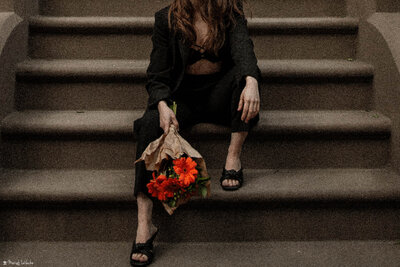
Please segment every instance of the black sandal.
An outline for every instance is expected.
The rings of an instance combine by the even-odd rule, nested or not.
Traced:
[[[222,188],[227,191],[231,191],[239,189],[242,186],[243,182],[243,168],[240,168],[240,170],[236,171],[234,169],[228,170],[225,169],[225,167],[223,167],[222,175],[220,179],[220,183]],[[239,181],[239,184],[236,186],[223,186],[222,184],[225,179],[230,179]]]
[[[150,239],[149,239],[144,243],[139,243],[133,242],[132,249],[130,255],[130,262],[131,266],[147,266],[152,263],[154,257],[153,248],[153,242],[155,238],[158,233],[159,229],[157,229]],[[132,259],[132,255],[138,253],[146,255],[148,259],[144,262]]]

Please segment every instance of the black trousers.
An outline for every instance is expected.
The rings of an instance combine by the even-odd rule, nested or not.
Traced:
[[[177,110],[176,115],[179,125],[179,129],[190,127],[197,123],[204,122],[208,122],[227,126],[231,128],[231,132],[247,131],[248,132],[256,125],[259,120],[259,113],[247,123],[241,120],[242,110],[237,111],[240,95],[245,85],[245,81],[238,81],[235,77],[236,68],[233,67],[215,74],[197,75],[193,75],[185,74],[184,78],[181,85],[171,97],[177,104]],[[142,117],[134,121],[134,132],[136,136],[137,143],[135,160],[139,158],[150,142],[158,138],[163,134],[163,130],[160,125],[158,108],[154,109],[146,109]],[[147,171],[143,160],[135,165],[135,179],[134,196],[136,197],[139,192],[144,192],[152,201],[146,186],[152,177],[152,171]]]

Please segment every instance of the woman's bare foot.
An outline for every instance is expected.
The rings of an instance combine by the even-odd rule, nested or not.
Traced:
[[[228,148],[228,152],[225,165],[225,169],[228,170],[232,170],[239,171],[241,168],[241,163],[240,158],[242,147],[243,144],[248,134],[248,132],[244,131],[241,131],[237,132],[232,132],[231,135],[231,140],[230,144]],[[222,181],[222,186],[227,187],[234,187],[238,185],[239,185],[239,181],[232,179],[226,179]]]
[[[241,163],[240,158],[236,155],[232,155],[229,152],[226,160],[225,167],[226,170],[230,170],[232,169],[236,171],[240,170],[241,167]],[[239,181],[232,179],[225,179],[224,181],[223,179],[222,185],[226,187],[230,187],[237,186],[239,183]]]
[[[157,228],[151,223],[148,224],[144,223],[142,224],[138,224],[136,239],[136,243],[145,243],[157,230]],[[147,261],[148,257],[146,255],[139,253],[136,253],[132,254],[132,259],[143,262]]]

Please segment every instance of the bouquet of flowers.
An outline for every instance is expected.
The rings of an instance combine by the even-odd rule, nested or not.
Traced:
[[[210,178],[207,172],[206,165],[200,153],[191,146],[176,130],[175,125],[171,124],[168,134],[164,134],[160,137],[149,144],[140,158],[135,161],[136,163],[144,159],[147,170],[153,170],[152,177],[153,177],[147,185],[148,190],[151,195],[161,201],[167,212],[171,215],[179,205],[186,203],[192,196],[198,195],[204,197],[210,197]],[[176,104],[174,101],[172,108],[176,115]]]

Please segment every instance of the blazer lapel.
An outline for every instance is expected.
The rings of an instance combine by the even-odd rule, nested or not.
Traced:
[[[176,81],[175,88],[171,91],[174,92],[175,92],[179,86],[183,78],[185,72],[185,68],[187,61],[189,53],[189,48],[185,45],[180,37],[179,33],[178,35],[176,41],[178,45],[181,59],[182,65],[181,65],[182,67],[179,74],[178,78]]]
[[[188,60],[189,49],[183,42],[181,35],[181,33],[178,33],[177,36],[178,37],[177,40],[182,60],[182,66],[184,67],[186,66],[187,58]]]

